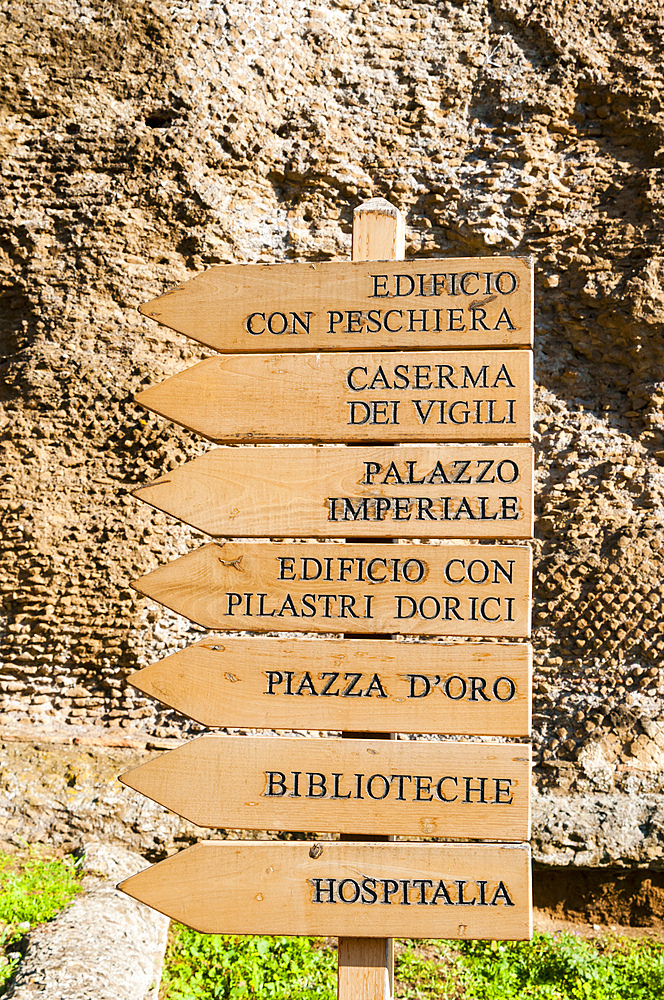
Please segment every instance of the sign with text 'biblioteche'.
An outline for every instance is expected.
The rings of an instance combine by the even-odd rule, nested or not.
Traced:
[[[134,583],[135,589],[204,627],[215,630],[287,631],[407,634],[526,638],[530,635],[531,549],[524,545],[444,544],[423,546],[403,544],[397,547],[376,543],[359,544],[246,542],[221,544],[210,543],[151,572]]]
[[[447,643],[385,640],[281,638],[260,636],[244,637],[220,635],[203,640],[129,676],[131,685],[208,727],[287,729],[430,733],[470,735],[529,736],[530,730],[532,651],[529,643],[463,642]]]
[[[533,448],[528,445],[485,445],[439,446],[413,445],[385,447],[225,447],[214,449],[134,492],[135,496],[193,526],[215,536],[295,536],[328,537],[399,536],[406,537],[526,539],[533,535]]]
[[[140,308],[143,314],[221,352],[297,352],[371,349],[375,345],[385,348],[496,347],[532,347],[533,283],[530,257],[495,257],[402,261],[216,265]]]
[[[417,351],[394,353],[384,350],[358,353],[225,355],[212,357],[139,393],[135,399],[142,405],[218,443],[268,442],[451,441],[529,441],[532,436],[532,352],[520,350]]]
[[[122,782],[200,826],[227,829],[307,831],[523,841],[530,837],[529,779],[530,775],[530,748],[522,745],[492,743],[339,739],[204,735],[121,776]]]
[[[125,880],[120,886],[124,892],[200,932],[234,934],[276,934],[375,937],[396,936],[460,939],[523,939],[532,936],[530,851],[527,844],[473,844],[321,842],[255,842],[209,841],[199,843]]]

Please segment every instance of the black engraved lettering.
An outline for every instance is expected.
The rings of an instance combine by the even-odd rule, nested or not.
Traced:
[[[476,901],[476,897],[471,900],[464,898],[464,887],[468,884],[466,880],[455,880],[455,884],[457,885],[458,889],[458,896],[457,905],[475,905]]]
[[[379,697],[385,698],[387,697],[387,693],[384,688],[378,674],[374,673],[369,685],[364,693],[364,697],[371,697],[375,690]]]
[[[507,889],[503,881],[500,881],[492,899],[489,905],[496,906],[498,905],[498,900],[501,899],[504,901],[504,905],[509,906],[514,906],[514,904],[510,897]]]
[[[306,670],[295,693],[297,695],[303,695],[305,692],[311,695],[317,695],[318,693],[315,688],[310,673]]]
[[[337,903],[334,897],[335,883],[336,879],[330,878],[326,879],[314,878],[307,881],[313,885],[314,891],[312,898],[312,903]],[[323,898],[323,893],[327,893],[327,899]],[[327,885],[323,886],[324,881]]]
[[[448,893],[443,880],[440,880],[433,894],[431,901],[431,905],[437,905],[439,898],[442,898],[444,905],[453,905],[452,901]]]
[[[420,893],[420,897],[417,901],[417,905],[427,905],[426,894],[427,888],[432,888],[433,884],[432,880],[426,879],[412,879],[412,886],[419,887]]]
[[[476,483],[491,483],[495,482],[495,476],[491,476],[490,480],[487,476],[489,471],[493,466],[494,464],[493,460],[477,460],[477,464],[484,467],[475,480]]]
[[[264,797],[278,796],[282,796],[286,794],[286,777],[283,772],[275,771],[267,771],[265,774],[267,782],[266,790],[262,793]]]
[[[339,672],[324,672],[320,674],[320,679],[329,678],[321,690],[320,694],[324,696],[338,696],[340,691],[331,691],[331,687],[339,677]]]
[[[499,677],[494,682],[492,689],[493,695],[495,699],[502,702],[506,702],[512,700],[516,693],[516,686],[513,680],[508,677]],[[503,697],[499,692],[499,685],[502,683],[507,686],[507,694]]]
[[[276,694],[274,687],[282,683],[284,678],[282,673],[277,671],[267,671],[266,674],[268,682],[268,688],[265,693],[269,695]]]
[[[344,680],[349,681],[349,682],[341,694],[345,697],[351,696],[354,697],[360,697],[362,694],[362,690],[354,691],[354,688],[362,677],[362,673],[353,673],[349,672],[344,674]]]

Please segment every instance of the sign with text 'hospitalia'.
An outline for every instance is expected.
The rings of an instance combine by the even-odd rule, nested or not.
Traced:
[[[484,445],[373,447],[285,447],[279,446],[217,448],[133,492],[135,496],[211,535],[240,537],[275,536],[350,537],[356,536],[525,539],[533,536],[533,448],[526,445],[488,446]]]
[[[523,940],[532,936],[530,852],[528,844],[461,844],[322,842],[248,842],[208,841],[197,844],[125,880],[119,887],[127,894],[203,933],[261,934]]]
[[[223,630],[394,633],[463,636],[528,638],[530,631],[531,549],[524,545],[444,544],[390,546],[382,543],[357,544],[244,542],[206,545],[155,570],[133,583],[134,589],[207,628]]]
[[[523,841],[530,837],[529,781],[531,748],[515,744],[424,741],[408,741],[203,735],[120,776],[123,783],[200,826],[227,829],[309,831]]]
[[[441,351],[394,353],[383,351],[354,353],[226,355],[210,358],[136,395],[136,402],[219,443],[245,442],[462,441],[528,441],[532,435],[532,352],[523,350]]]
[[[217,636],[208,638],[128,676],[129,684],[206,726],[388,732],[424,732],[469,735],[526,736],[530,733],[532,651],[529,644],[500,642],[448,643],[378,640]]]
[[[285,352],[351,350],[378,346],[390,348],[532,346],[533,308],[532,261],[529,257],[486,257],[407,261],[262,264],[232,264],[215,266],[141,307],[141,313],[221,352]]]

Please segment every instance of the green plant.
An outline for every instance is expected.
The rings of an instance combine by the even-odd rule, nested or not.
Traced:
[[[465,942],[458,945],[459,960],[469,977],[466,1000],[520,1000],[525,997],[540,1000],[660,1000],[664,987],[664,945],[643,940],[638,941],[606,936],[593,942],[568,933],[558,935],[535,934],[531,942]]]
[[[466,977],[464,970],[459,967],[452,948],[446,941],[417,941],[405,940],[397,943],[395,958],[395,995],[398,1000],[450,1000],[465,996],[463,990]]]
[[[336,1000],[336,966],[334,954],[315,939],[280,937],[243,937],[199,934],[181,925],[174,925],[166,957],[161,996],[173,1000],[257,1000]]]
[[[0,852],[0,996],[4,991],[4,986],[13,973],[20,959],[20,955],[16,949],[17,943],[32,926],[47,921],[72,900],[80,888],[80,873],[76,862],[71,857],[59,858],[47,857],[29,848],[26,854],[12,855]]]
[[[396,997],[400,1000],[660,1000],[664,993],[664,943],[605,935],[591,942],[573,934],[536,934],[531,942],[493,942],[399,941],[396,956]],[[322,1000],[333,1000],[336,996],[336,956],[332,948],[313,938],[204,936],[182,926],[173,925],[162,984],[161,1000]]]

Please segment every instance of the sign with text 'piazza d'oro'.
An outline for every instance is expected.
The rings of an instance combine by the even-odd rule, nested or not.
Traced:
[[[260,636],[244,637],[222,635],[205,639],[132,674],[127,680],[136,688],[206,726],[270,729],[298,729],[508,736],[530,735],[532,654],[531,644],[508,642],[464,642],[446,643],[385,640],[281,638]]]
[[[527,844],[463,844],[320,842],[252,842],[206,841],[193,846],[125,880],[120,886],[124,892],[200,932],[235,934],[276,934],[338,936],[526,940],[532,936],[530,849]]]
[[[397,446],[385,447],[285,447],[277,446],[216,448],[134,492],[135,496],[193,526],[215,536],[297,536],[330,537],[377,536],[521,539],[533,537],[533,449],[530,445]]]
[[[368,349],[376,344],[390,349],[434,347],[528,347],[532,345],[533,290],[531,257],[490,257],[386,262],[347,262],[264,264],[231,264],[215,266],[140,308],[143,314],[221,352],[294,352]]]
[[[508,638],[529,638],[532,552],[527,545],[490,545],[481,543],[412,545],[362,544],[245,542],[220,544],[210,543],[155,570],[132,584],[136,590],[206,628],[223,630],[391,633]]]
[[[227,829],[308,831],[522,841],[530,837],[530,808],[529,797],[530,747],[512,744],[458,742],[268,737],[203,735],[120,776],[123,783],[200,826]]]
[[[224,355],[210,358],[137,394],[136,402],[218,443],[252,442],[455,441],[529,441],[532,436],[532,351],[520,350],[413,351],[399,354],[386,351],[355,353]]]

